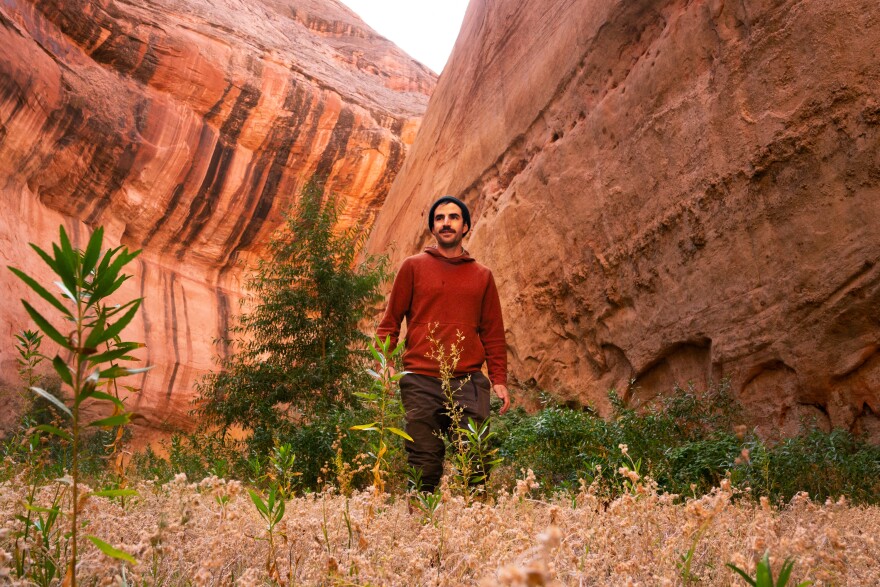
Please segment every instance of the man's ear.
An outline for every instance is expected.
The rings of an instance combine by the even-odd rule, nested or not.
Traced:
[[[461,236],[465,236],[469,234],[470,228],[468,224],[464,224],[465,230],[463,230],[463,235]]]

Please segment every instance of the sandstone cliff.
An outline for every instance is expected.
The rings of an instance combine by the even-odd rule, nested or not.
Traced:
[[[379,216],[370,245],[377,252],[396,242],[395,262],[416,251],[427,241],[424,216],[432,199],[444,193],[460,194],[472,208],[476,225],[467,245],[476,258],[494,269],[505,309],[512,372],[568,399],[591,404],[608,414],[606,391],[614,386],[637,405],[679,383],[728,380],[763,434],[794,433],[803,421],[867,431],[880,438],[880,37],[880,5],[874,0],[777,0],[755,1],[585,0],[536,2],[472,0],[457,45],[432,97],[422,128]]]
[[[344,222],[370,225],[413,139],[436,78],[334,0],[157,0],[145,3],[122,0],[6,0],[0,6],[0,266],[15,265],[44,278],[49,277],[27,243],[50,246],[61,223],[82,244],[91,228],[104,224],[111,242],[145,250],[121,298],[146,297],[140,319],[130,327],[126,338],[147,343],[143,359],[156,368],[132,383],[144,389],[129,403],[154,423],[186,424],[194,379],[211,365],[219,349],[211,341],[224,335],[241,293],[242,263],[260,254],[284,212],[307,179],[318,175],[347,202]],[[0,377],[11,385],[16,380],[12,333],[30,326],[18,300],[28,292],[6,269],[0,283]]]

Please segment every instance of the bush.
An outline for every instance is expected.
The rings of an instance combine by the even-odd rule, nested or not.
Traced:
[[[636,411],[625,406],[617,394],[611,391],[610,398],[616,414],[607,421],[590,412],[552,405],[531,416],[518,411],[504,421],[498,432],[500,448],[508,470],[531,469],[547,495],[562,487],[574,487],[579,479],[597,483],[609,499],[622,489],[619,467],[638,468],[641,475],[648,475],[657,482],[661,490],[680,495],[705,494],[729,476],[736,486],[776,500],[789,500],[798,492],[807,491],[813,499],[823,500],[843,495],[858,503],[880,503],[880,448],[855,438],[848,431],[836,430],[829,433],[813,430],[775,445],[768,445],[752,434],[737,436],[732,430],[739,408],[731,396],[726,384],[722,383],[699,395],[692,387],[675,389],[671,395],[643,411]]]
[[[199,387],[201,396],[197,413],[208,423],[225,429],[236,423],[252,433],[249,442],[252,449],[265,453],[270,449],[274,438],[292,435],[295,428],[317,422],[338,406],[355,406],[354,392],[364,389],[368,384],[364,370],[369,355],[366,350],[366,337],[358,327],[370,307],[381,299],[379,287],[386,278],[386,259],[369,256],[362,262],[356,262],[365,236],[356,227],[339,233],[337,223],[341,203],[331,195],[326,198],[319,184],[310,183],[303,190],[298,206],[287,215],[285,224],[270,242],[271,259],[259,262],[247,283],[249,305],[232,331],[234,337],[232,352],[221,364],[221,372],[208,376]]]

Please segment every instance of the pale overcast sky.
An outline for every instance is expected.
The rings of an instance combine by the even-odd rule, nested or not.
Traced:
[[[468,0],[339,0],[360,16],[369,26],[394,43],[414,58],[439,74],[445,65],[459,32]]]

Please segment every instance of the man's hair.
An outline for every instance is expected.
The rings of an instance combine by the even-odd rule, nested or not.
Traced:
[[[428,216],[428,223],[429,231],[433,232],[434,224],[434,217],[436,209],[441,205],[447,203],[452,203],[456,205],[460,208],[462,215],[463,223],[467,225],[468,227],[467,233],[470,233],[472,227],[470,213],[468,207],[459,199],[449,195],[447,195],[438,199],[431,207]]]

